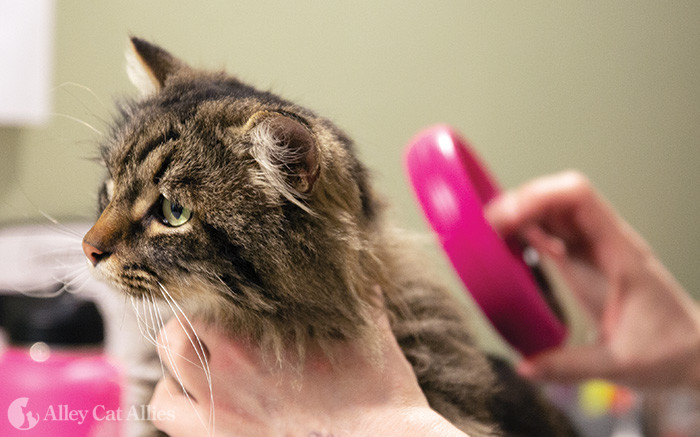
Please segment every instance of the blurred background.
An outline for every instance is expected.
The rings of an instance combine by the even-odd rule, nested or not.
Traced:
[[[226,70],[255,86],[272,91],[331,118],[355,139],[361,156],[374,173],[376,185],[392,202],[394,222],[413,231],[428,233],[402,171],[402,149],[418,130],[438,122],[450,123],[465,135],[505,188],[515,187],[533,177],[572,168],[582,170],[631,224],[650,242],[657,254],[692,295],[700,299],[700,186],[700,3],[693,1],[585,2],[563,1],[415,1],[296,2],[280,1],[124,1],[48,1],[47,20],[32,24],[29,32],[48,32],[48,51],[41,53],[48,86],[40,115],[24,122],[7,118],[0,123],[0,226],[48,222],[47,215],[63,223],[94,220],[97,185],[103,170],[93,161],[101,133],[108,130],[116,99],[136,95],[125,74],[124,55],[129,34],[154,41],[194,66]],[[456,291],[460,287],[436,246],[426,252]],[[493,349],[503,348],[487,327],[481,326],[485,343]],[[13,68],[5,61],[0,69]],[[28,46],[26,55],[37,54]]]
[[[124,72],[124,55],[129,34],[153,40],[195,66],[225,70],[258,87],[269,89],[333,119],[355,139],[363,159],[374,172],[377,187],[392,200],[394,219],[402,226],[421,232],[427,230],[402,171],[402,150],[408,140],[421,128],[436,122],[450,123],[466,136],[505,187],[514,187],[533,177],[575,167],[583,171],[656,250],[658,255],[691,293],[700,298],[700,188],[700,2],[420,1],[293,2],[281,1],[90,1],[56,1],[50,33],[53,37],[48,122],[34,126],[0,125],[0,223],[42,221],[45,213],[62,221],[94,218],[97,183],[103,171],[87,158],[95,156],[100,132],[107,131],[116,98],[136,95]],[[443,263],[444,275],[452,275]]]
[[[514,187],[534,177],[571,168],[581,169],[653,246],[659,256],[692,294],[700,298],[700,187],[700,2],[625,2],[359,1],[355,2],[209,1],[56,1],[51,32],[53,53],[48,122],[31,126],[0,126],[0,223],[42,221],[44,213],[63,221],[94,218],[97,183],[103,170],[87,158],[95,156],[100,134],[108,129],[116,98],[136,95],[124,72],[124,54],[129,34],[153,40],[195,66],[225,70],[256,86],[274,91],[333,119],[355,139],[363,159],[374,172],[377,187],[393,201],[392,214],[399,225],[422,232],[427,230],[402,171],[402,148],[419,129],[436,122],[447,122],[462,131],[505,187]],[[451,271],[442,263],[446,277]]]

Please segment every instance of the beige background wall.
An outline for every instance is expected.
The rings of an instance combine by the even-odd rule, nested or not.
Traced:
[[[700,189],[700,2],[417,1],[294,2],[286,1],[166,1],[58,0],[56,22],[54,115],[49,125],[41,128],[0,128],[0,222],[44,221],[42,212],[63,220],[92,217],[100,167],[85,159],[95,154],[98,136],[93,130],[105,132],[116,95],[134,94],[124,72],[123,54],[129,33],[154,40],[194,65],[226,69],[255,85],[272,90],[328,115],[346,129],[356,140],[382,191],[392,198],[397,222],[412,229],[425,230],[401,170],[402,145],[419,129],[434,122],[448,122],[463,131],[506,187],[513,187],[533,177],[569,168],[582,169],[653,246],[661,258],[689,290],[700,298]]]

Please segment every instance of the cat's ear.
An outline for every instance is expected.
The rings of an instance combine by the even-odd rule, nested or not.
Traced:
[[[319,151],[315,136],[311,130],[302,120],[291,114],[273,111],[261,111],[256,113],[249,119],[244,128],[247,132],[253,146],[251,152],[270,182],[283,192],[286,197],[291,196],[295,199],[300,195],[307,195],[312,191],[320,173]],[[298,205],[297,201],[289,199]]]
[[[138,88],[142,95],[150,95],[160,90],[165,84],[167,78],[176,72],[187,67],[178,59],[163,49],[140,38],[132,37],[130,40],[130,46],[126,53],[127,63],[127,74],[132,83]]]

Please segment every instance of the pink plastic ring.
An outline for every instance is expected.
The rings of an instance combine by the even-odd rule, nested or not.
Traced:
[[[566,336],[566,328],[556,317],[543,298],[529,269],[522,258],[522,248],[508,246],[490,225],[484,215],[483,206],[499,194],[500,190],[465,142],[449,126],[437,125],[422,132],[409,143],[405,159],[406,168],[415,192],[424,212],[461,280],[497,331],[514,347],[527,356],[561,344]]]

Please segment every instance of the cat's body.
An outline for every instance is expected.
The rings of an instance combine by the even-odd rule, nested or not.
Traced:
[[[474,346],[467,322],[451,295],[431,280],[419,260],[406,255],[410,248],[382,220],[382,205],[370,187],[365,168],[354,155],[351,141],[329,121],[267,92],[260,92],[222,73],[207,73],[193,70],[163,50],[144,41],[132,39],[137,62],[132,75],[148,91],[143,99],[127,104],[101,152],[109,173],[100,195],[100,219],[86,236],[83,244],[98,273],[131,296],[175,300],[193,314],[260,342],[264,349],[277,354],[284,344],[295,343],[300,355],[308,342],[324,343],[342,338],[357,338],[371,346],[374,333],[371,314],[377,302],[375,291],[382,290],[393,330],[432,407],[471,435],[571,435],[565,421],[528,385],[517,378],[509,367],[488,358]]]

